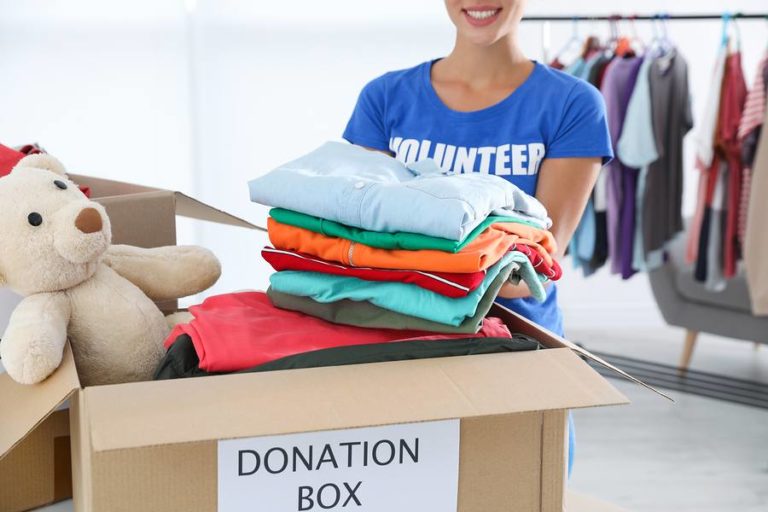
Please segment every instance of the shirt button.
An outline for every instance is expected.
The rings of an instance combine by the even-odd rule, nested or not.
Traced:
[[[365,184],[364,182],[360,181],[359,181],[354,184],[354,188],[359,190],[363,188],[364,188]]]

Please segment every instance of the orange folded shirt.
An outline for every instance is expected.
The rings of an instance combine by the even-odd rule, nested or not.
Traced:
[[[477,272],[486,269],[497,262],[509,249],[515,243],[530,245],[538,251],[549,261],[556,248],[555,240],[548,231],[522,224],[512,223],[499,223],[491,226],[457,254],[435,250],[390,250],[375,248],[341,238],[331,237],[302,228],[283,224],[268,218],[268,232],[271,243],[277,248],[305,253],[329,261],[339,262],[345,265],[389,269],[401,269],[461,273]]]

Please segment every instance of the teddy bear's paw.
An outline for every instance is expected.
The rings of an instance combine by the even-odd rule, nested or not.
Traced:
[[[28,385],[41,382],[54,372],[61,362],[61,355],[56,357],[49,353],[44,353],[34,349],[18,350],[14,350],[3,347],[5,350],[0,350],[4,366],[7,372],[12,379],[19,383]],[[0,342],[0,347],[7,344]]]
[[[172,329],[179,324],[183,324],[191,322],[194,317],[192,314],[187,311],[180,311],[175,313],[170,314],[165,317],[168,327]]]

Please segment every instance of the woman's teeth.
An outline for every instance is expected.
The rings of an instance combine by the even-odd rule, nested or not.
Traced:
[[[499,11],[497,10],[475,11],[469,10],[468,9],[467,14],[474,19],[481,20],[489,18],[495,15]]]

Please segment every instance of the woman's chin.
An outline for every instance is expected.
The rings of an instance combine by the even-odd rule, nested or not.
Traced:
[[[461,36],[466,40],[472,44],[479,47],[487,47],[492,45],[501,39],[502,35],[497,33],[497,31],[472,29],[461,32]]]

